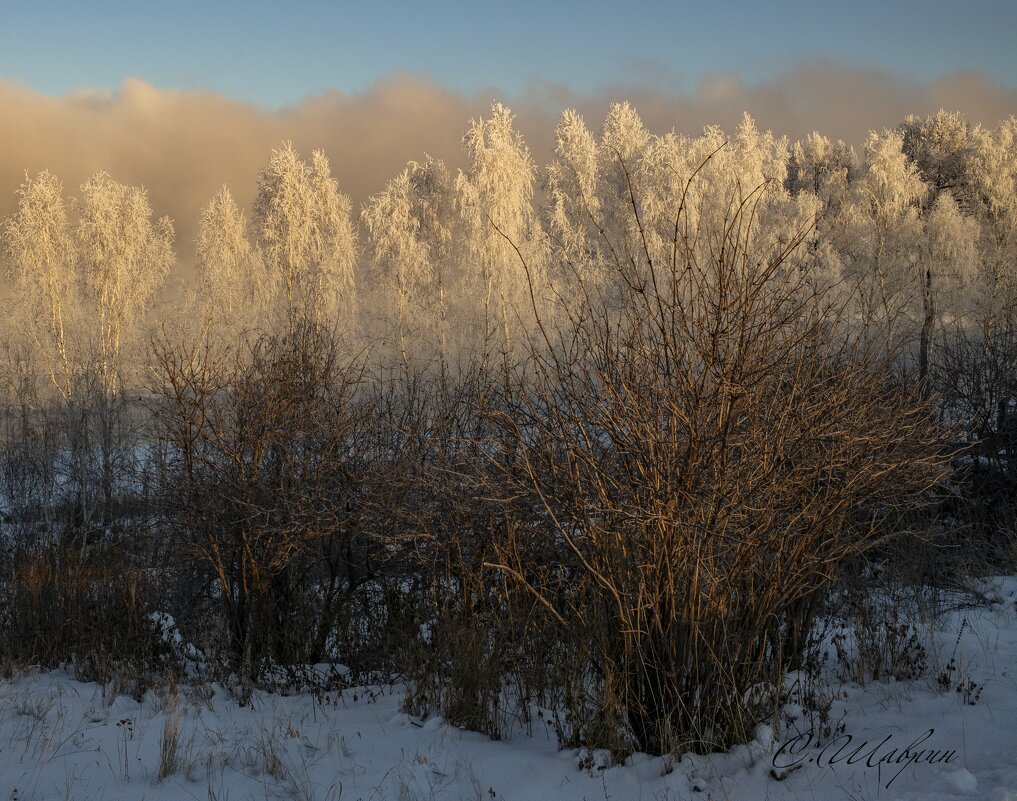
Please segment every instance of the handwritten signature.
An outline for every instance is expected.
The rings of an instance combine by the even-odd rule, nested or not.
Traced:
[[[817,753],[808,751],[813,741],[813,731],[799,734],[784,742],[773,756],[772,763],[775,769],[788,772],[812,763],[820,768],[834,767],[839,764],[854,765],[862,763],[867,767],[878,769],[881,782],[884,768],[888,770],[900,766],[884,786],[888,789],[907,767],[914,765],[951,764],[958,756],[956,750],[921,748],[936,732],[931,728],[901,748],[892,744],[893,735],[888,735],[880,742],[871,745],[867,739],[854,746],[854,738],[849,734],[841,735],[827,744]]]

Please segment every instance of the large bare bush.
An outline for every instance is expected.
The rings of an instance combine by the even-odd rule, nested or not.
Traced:
[[[367,411],[358,394],[363,382],[363,361],[347,352],[335,332],[303,317],[293,317],[279,333],[263,335],[225,355],[214,356],[211,348],[163,349],[159,356],[161,378],[165,383],[157,416],[165,457],[164,510],[184,549],[205,571],[207,597],[220,607],[229,665],[253,679],[269,664],[290,665],[322,661],[330,651],[352,600],[372,575],[380,552],[361,524],[361,488],[369,483]]]
[[[490,484],[512,515],[495,544],[495,566],[529,592],[573,649],[575,664],[587,666],[568,693],[576,739],[625,746],[655,752],[725,748],[747,737],[777,702],[781,676],[800,657],[816,605],[841,564],[894,534],[946,474],[943,438],[926,403],[892,379],[886,354],[880,360],[839,332],[838,313],[811,279],[802,229],[783,243],[761,244],[753,229],[766,188],[731,197],[723,214],[688,225],[685,207],[675,211],[670,257],[617,260],[616,301],[608,305],[577,276],[576,303],[563,325],[546,327],[533,352],[536,379],[504,421],[515,433],[497,460],[504,466]],[[636,242],[649,240],[630,189]]]

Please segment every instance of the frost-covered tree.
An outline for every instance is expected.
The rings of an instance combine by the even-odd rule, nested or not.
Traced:
[[[971,133],[971,149],[966,178],[971,195],[972,215],[979,225],[977,281],[973,295],[975,303],[973,324],[957,334],[950,358],[951,394],[967,405],[979,438],[995,440],[998,447],[989,449],[993,455],[1014,447],[1014,415],[1017,410],[1017,290],[1017,126],[1017,118],[1009,117],[992,130],[977,126]],[[1010,456],[1003,465],[1012,471],[1017,461]]]
[[[747,114],[731,137],[715,126],[708,126],[698,138],[670,134],[652,138],[643,157],[640,178],[644,199],[641,205],[641,231],[653,263],[670,264],[679,257],[692,260],[684,267],[698,271],[701,287],[718,279],[714,273],[718,255],[726,246],[724,231],[733,207],[752,219],[742,256],[747,268],[756,269],[782,259],[783,250],[793,242],[800,245],[804,233],[811,230],[817,207],[815,197],[806,193],[793,198],[785,188],[788,146],[786,140],[760,130]]]
[[[842,199],[851,178],[857,169],[857,158],[853,150],[841,140],[834,142],[817,132],[813,132],[792,146],[788,161],[786,186],[793,195],[807,190],[821,199],[826,207],[837,206]]]
[[[100,172],[81,185],[80,212],[76,230],[77,249],[84,287],[93,307],[97,325],[98,349],[103,390],[108,393],[115,391],[121,378],[124,339],[134,333],[134,327],[151,304],[174,261],[172,222],[165,216],[154,223],[146,191],[142,188],[120,184],[104,172]]]
[[[312,224],[309,275],[314,292],[320,297],[334,296],[337,305],[352,313],[354,298],[354,267],[356,252],[356,235],[351,216],[351,201],[339,189],[338,181],[332,176],[329,161],[322,150],[312,152],[310,180],[314,211]]]
[[[657,140],[647,131],[635,109],[626,102],[610,106],[598,139],[590,132],[581,116],[572,109],[563,113],[556,130],[556,157],[547,172],[548,202],[546,219],[555,260],[567,267],[564,277],[582,286],[584,292],[610,293],[613,281],[639,282],[638,270],[652,225],[647,226],[652,210],[647,208],[659,188],[657,165],[645,163]],[[559,293],[570,303],[568,284]]]
[[[964,198],[966,194],[967,162],[970,156],[970,127],[963,115],[940,110],[937,114],[922,118],[910,114],[898,128],[902,136],[902,150],[915,165],[923,179],[932,189],[928,197],[929,204],[934,203],[939,193],[946,190],[952,191],[956,197]]]
[[[870,132],[865,149],[865,165],[858,179],[853,181],[841,222],[834,233],[843,263],[843,277],[852,296],[856,323],[868,336],[883,338],[893,346],[910,336],[909,312],[921,303],[921,252],[922,224],[919,212],[927,190],[915,166],[902,151],[902,134],[894,131]]]
[[[976,197],[978,215],[982,222],[983,230],[981,248],[984,277],[990,294],[997,299],[998,314],[1017,318],[1017,272],[1013,267],[1017,260],[1017,117],[1010,117],[993,130],[977,127],[972,133],[972,152],[968,167],[968,180]]]
[[[603,123],[599,145],[599,173],[602,178],[602,228],[606,234],[605,239],[613,243],[611,256],[617,268],[626,269],[641,262],[643,245],[640,233],[642,208],[645,201],[642,178],[644,156],[653,139],[635,109],[628,102],[612,105]]]
[[[79,305],[75,269],[76,253],[61,184],[54,175],[45,170],[34,179],[27,177],[18,192],[18,206],[15,214],[4,222],[0,231],[3,247],[8,259],[8,272],[14,283],[18,302],[26,306],[37,345],[42,355],[50,381],[66,400],[71,392],[73,363],[68,352],[71,318]]]
[[[828,286],[836,286],[840,280],[842,269],[842,260],[835,246],[839,227],[845,222],[844,207],[851,181],[858,175],[858,159],[853,149],[840,140],[834,142],[817,132],[813,132],[792,146],[789,153],[785,186],[792,196],[799,198],[809,195],[815,198],[818,206],[811,246],[814,269],[820,280]]]
[[[600,175],[601,164],[598,143],[579,114],[571,108],[563,113],[556,128],[555,158],[547,171],[547,230],[557,257],[579,274],[581,280],[589,278],[584,273],[596,265],[596,251],[601,244],[599,234],[601,224]]]
[[[367,255],[376,277],[375,288],[380,297],[375,307],[395,318],[401,359],[408,369],[411,350],[419,353],[421,336],[436,348],[443,365],[447,356],[447,332],[446,289],[455,225],[454,189],[447,169],[442,162],[428,158],[423,165],[412,161],[380,194],[373,196],[361,216],[367,228]]]
[[[244,213],[237,205],[227,187],[223,186],[212,198],[201,214],[196,256],[200,293],[200,305],[221,325],[243,325],[254,320],[258,314],[264,311],[274,291],[259,254],[252,246],[247,236],[248,226]]]
[[[748,243],[756,259],[772,261],[792,239],[798,239],[801,229],[816,212],[815,204],[806,197],[792,199],[785,187],[788,165],[788,143],[786,138],[774,136],[771,131],[760,131],[751,117],[746,113],[727,146],[717,149],[718,143],[724,140],[724,135],[709,128],[691,150],[695,153],[693,164],[699,162],[705,164],[695,178],[697,202],[703,222],[711,230],[722,230],[731,203],[744,205],[754,218],[757,232]]]
[[[417,235],[426,245],[430,262],[429,275],[431,282],[430,300],[435,310],[431,316],[437,321],[439,354],[443,364],[449,355],[449,320],[451,304],[448,291],[454,286],[453,271],[461,272],[455,241],[460,227],[456,206],[456,192],[453,178],[443,162],[427,157],[423,164],[410,163],[409,176],[415,211],[419,220]]]
[[[482,326],[485,354],[492,342],[497,326],[501,327],[505,347],[511,351],[513,322],[529,318],[531,286],[539,298],[543,290],[541,255],[542,239],[533,202],[536,174],[535,164],[519,132],[514,129],[512,111],[500,104],[493,104],[490,119],[473,119],[463,139],[469,161],[468,170],[460,172],[456,181],[457,198],[465,234],[466,265],[482,303]]]
[[[723,230],[731,208],[747,204],[753,221],[745,259],[758,263],[773,261],[790,242],[799,242],[803,231],[811,228],[818,204],[813,196],[792,197],[784,187],[787,170],[787,141],[759,130],[747,114],[731,138],[716,126],[707,127],[701,136],[687,137],[672,132],[659,136],[648,133],[632,106],[620,103],[610,109],[598,144],[575,112],[566,113],[559,124],[556,158],[548,172],[548,225],[556,260],[580,264],[584,272],[600,271],[605,285],[620,281],[636,289],[651,281],[666,281],[667,270],[658,273],[657,267],[670,266],[679,258],[693,260],[683,268],[699,270],[699,285],[712,280],[710,274],[717,250],[725,244],[714,236]],[[591,288],[588,274],[581,278],[585,292]]]
[[[292,299],[297,290],[298,276],[306,267],[309,256],[313,209],[314,205],[310,193],[309,169],[289,142],[281,148],[272,150],[268,165],[259,173],[259,191],[254,207],[254,225],[262,249],[268,263],[276,272],[288,300]]]
[[[301,159],[289,142],[282,147],[272,151],[268,165],[262,169],[259,178],[259,190],[254,207],[254,228],[268,268],[276,276],[288,306],[302,306],[318,314],[352,314],[355,308],[353,267],[355,258],[356,238],[350,215],[351,205],[349,199],[339,191],[337,181],[332,177],[329,162],[322,151],[314,151],[310,164]]]
[[[930,352],[935,326],[965,327],[970,325],[980,303],[980,298],[976,297],[978,277],[978,227],[976,221],[962,213],[958,203],[951,192],[944,190],[937,199],[932,209],[925,215],[919,280],[921,285],[921,324],[919,347],[919,375],[923,380],[928,376],[930,365]]]

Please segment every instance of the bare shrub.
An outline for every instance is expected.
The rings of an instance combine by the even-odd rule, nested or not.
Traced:
[[[104,393],[98,371],[81,364],[69,376],[68,395],[58,394],[39,382],[38,366],[11,348],[2,371],[7,384],[2,413],[0,464],[0,493],[4,502],[0,532],[0,627],[3,657],[17,662],[51,666],[72,662],[79,677],[107,682],[120,675],[127,692],[142,694],[154,671],[171,670],[170,657],[155,634],[150,620],[155,578],[153,574],[145,457],[140,431],[144,421],[141,405],[124,393]]]
[[[944,566],[939,580],[958,575],[991,575],[1012,570],[1017,561],[1017,510],[1013,501],[1017,487],[1017,325],[1012,308],[980,328],[951,330],[935,353],[935,377],[942,399],[943,416],[958,421],[970,448],[957,463],[955,471],[955,492],[944,504],[944,512],[952,525],[945,542],[950,559]]]
[[[413,488],[396,507],[411,542],[415,568],[422,581],[418,599],[422,627],[412,639],[415,648],[405,654],[402,666],[410,685],[406,701],[407,710],[420,715],[437,710],[455,724],[498,735],[497,711],[503,666],[491,666],[492,625],[488,586],[484,586],[482,563],[490,541],[489,528],[497,507],[483,499],[477,472],[484,467],[481,449],[488,435],[483,422],[487,394],[484,373],[470,366],[456,374],[442,374],[439,386],[422,375],[410,382],[421,391],[395,391],[406,414],[400,429],[416,444],[396,481],[405,489]]]
[[[921,603],[919,588],[905,583],[901,574],[875,578],[870,570],[842,582],[830,613],[840,621],[831,639],[837,659],[841,679],[864,685],[872,681],[883,681],[892,678],[898,681],[914,680],[924,675],[929,667],[926,632],[918,622]]]
[[[784,672],[799,661],[821,596],[843,562],[893,535],[947,473],[943,433],[934,423],[930,405],[893,379],[890,364],[838,332],[836,309],[810,278],[803,231],[789,241],[763,249],[752,236],[759,191],[730,204],[718,229],[687,224],[679,207],[670,259],[617,261],[616,302],[608,303],[576,275],[578,300],[560,326],[546,325],[533,353],[534,380],[503,422],[513,435],[494,460],[503,467],[487,487],[508,513],[490,565],[527,590],[587,671],[574,694],[599,711],[579,735],[589,742],[614,721],[628,729],[632,747],[651,752],[722,749],[749,738],[760,720],[773,712]],[[649,238],[636,216],[635,242]]]
[[[104,683],[116,680],[120,691],[140,698],[156,676],[175,669],[172,656],[150,622],[155,592],[151,577],[117,543],[82,548],[59,544],[20,549],[14,556],[13,573],[4,584],[4,607],[3,630],[6,656],[24,664],[52,666],[71,662],[79,679]]]
[[[405,708],[416,715],[437,711],[453,724],[481,731],[497,739],[508,734],[514,727],[530,728],[530,703],[544,698],[551,685],[545,673],[557,644],[543,636],[532,613],[538,601],[490,564],[511,523],[500,495],[490,491],[502,468],[494,462],[515,433],[504,425],[510,398],[517,395],[520,387],[516,366],[504,360],[496,370],[482,354],[448,369],[414,379],[416,403],[400,427],[417,446],[406,451],[407,461],[395,480],[411,490],[403,497],[397,514],[411,550],[414,585],[408,596],[415,604],[420,622],[404,641],[402,667],[408,686]]]
[[[158,354],[159,372],[165,384],[156,416],[164,460],[163,509],[186,558],[200,564],[203,596],[218,607],[230,670],[257,680],[266,668],[324,661],[333,653],[356,600],[365,592],[385,555],[362,521],[362,490],[371,485],[369,419],[361,394],[364,377],[363,359],[347,351],[335,331],[301,316],[292,316],[281,331],[256,337],[233,352],[217,355],[207,343],[187,349],[162,348]]]

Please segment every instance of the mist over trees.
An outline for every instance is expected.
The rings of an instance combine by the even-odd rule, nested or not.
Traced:
[[[85,675],[102,676],[126,660],[139,679],[177,658],[151,637],[150,614],[169,611],[191,640],[204,642],[203,666],[242,693],[282,672],[294,682],[309,664],[341,662],[356,676],[399,675],[408,684],[407,707],[497,735],[539,703],[553,710],[560,743],[662,753],[732,746],[780,703],[782,675],[805,661],[811,629],[841,578],[891,560],[894,543],[938,543],[922,570],[942,581],[977,549],[981,565],[1011,565],[1017,400],[1017,118],[988,131],[946,111],[870,134],[861,153],[818,132],[796,142],[759,128],[747,114],[734,132],[652,133],[629,104],[613,105],[598,132],[573,110],[560,116],[552,164],[537,166],[507,107],[465,127],[463,171],[422,155],[355,211],[322,151],[305,158],[288,143],[269,153],[251,209],[241,209],[225,185],[208,201],[196,243],[176,243],[179,258],[194,261],[196,279],[185,288],[167,285],[175,257],[172,222],[154,218],[146,192],[100,172],[69,196],[52,173],[25,176],[15,214],[2,223],[2,259],[12,284],[3,325],[2,591],[9,611],[0,620],[13,656],[55,664],[72,658]],[[130,623],[114,632],[86,622],[95,610]]]

